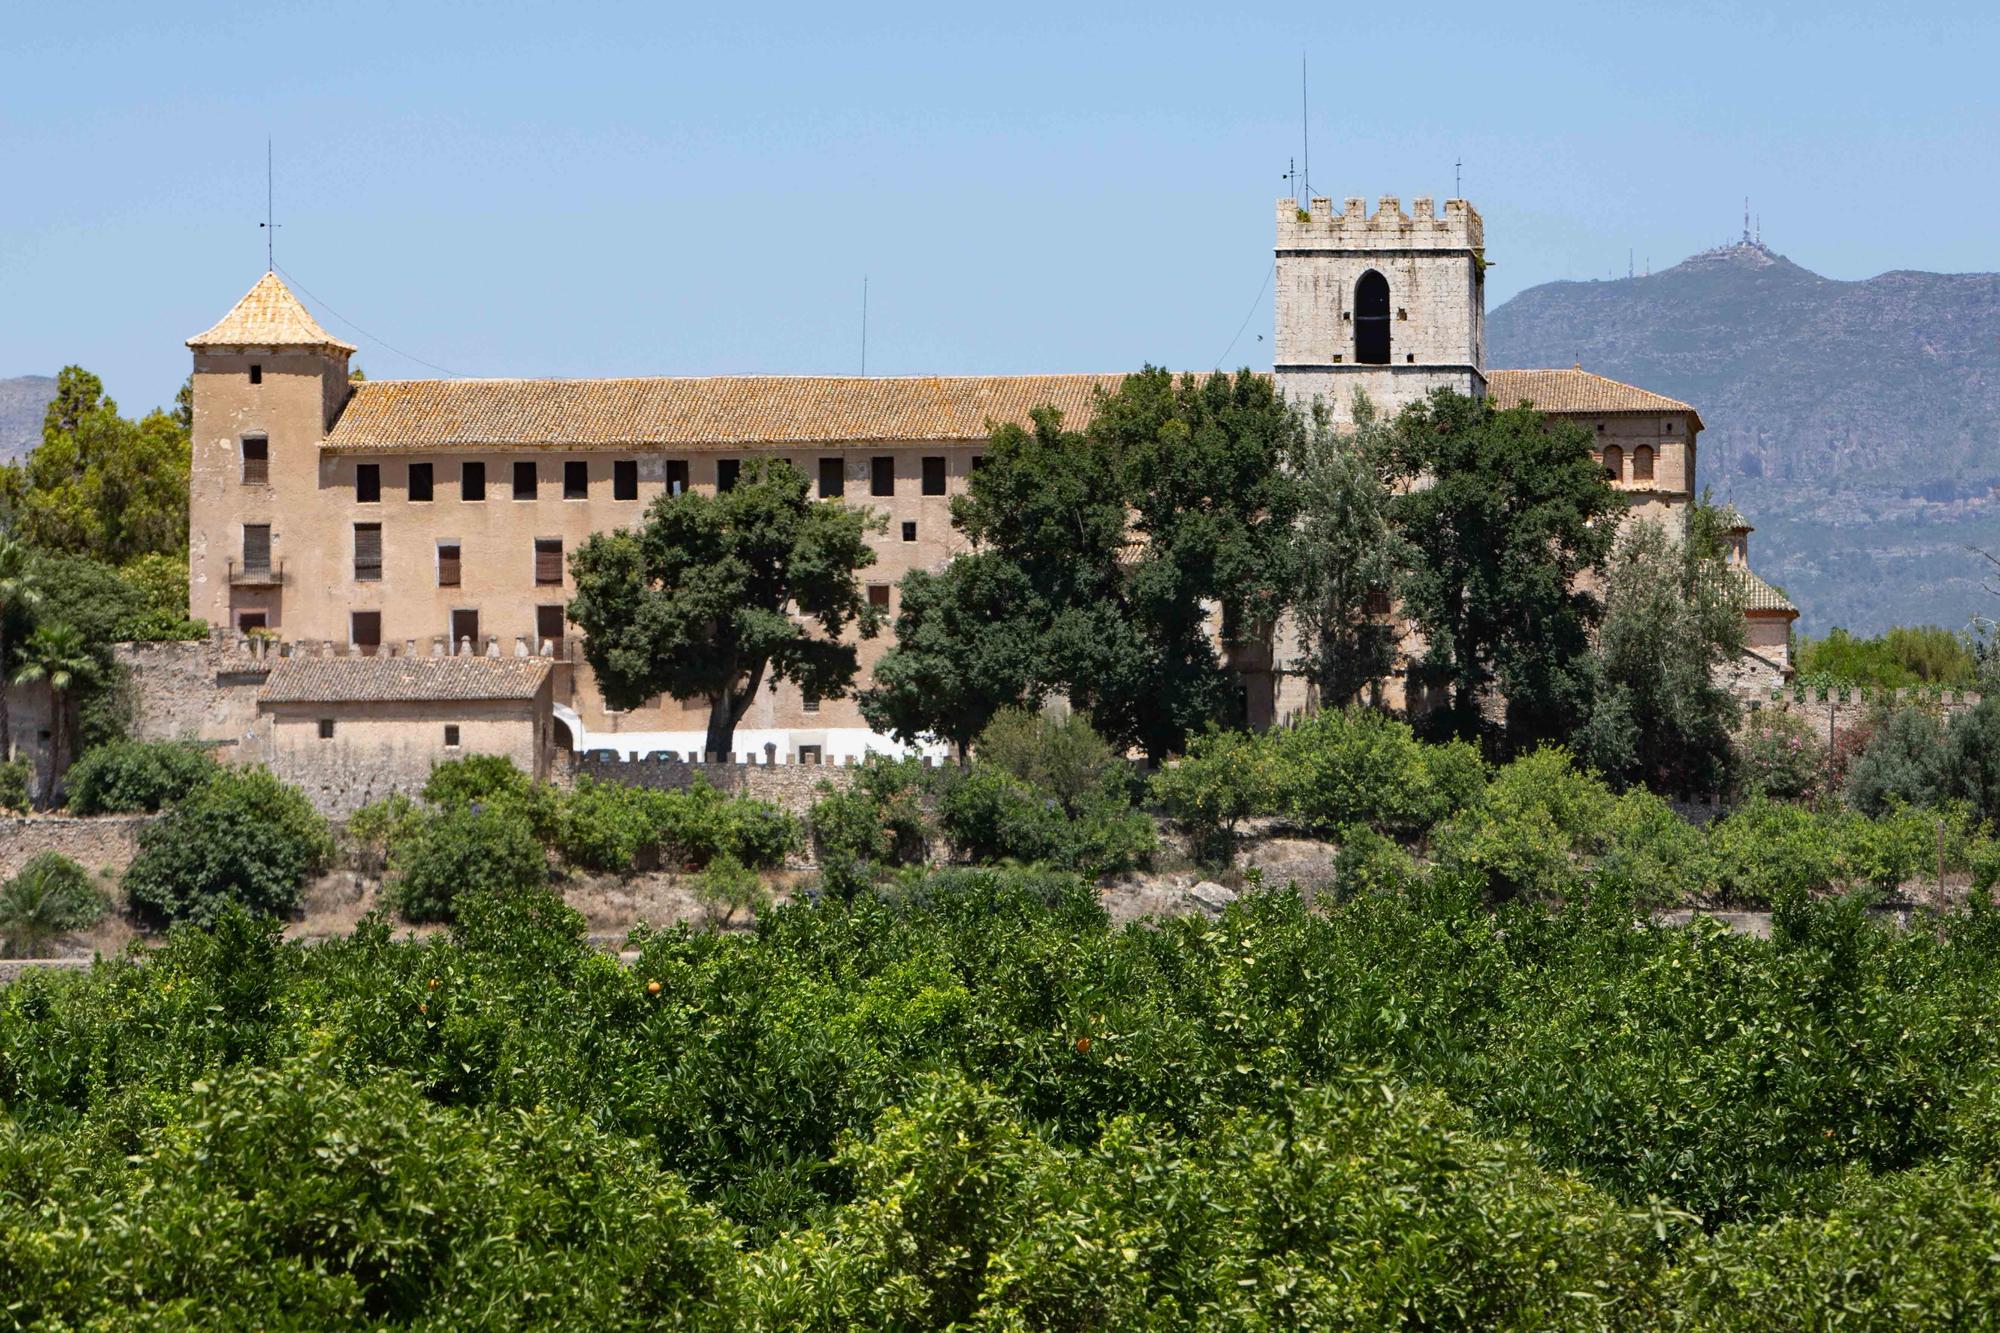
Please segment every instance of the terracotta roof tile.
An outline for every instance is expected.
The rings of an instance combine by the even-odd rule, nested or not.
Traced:
[[[354,353],[355,347],[331,336],[321,327],[274,272],[267,272],[223,319],[209,329],[187,340],[188,347],[223,346],[301,346],[328,347]]]
[[[552,670],[549,660],[536,658],[487,658],[469,655],[445,657],[297,657],[281,660],[272,670],[258,697],[261,703],[351,703],[430,701],[526,700],[534,698]]]
[[[1681,413],[1696,414],[1696,430],[1702,429],[1695,409],[1689,404],[1579,369],[1493,370],[1487,373],[1489,395],[1501,409],[1527,402],[1546,413],[1557,414]]]
[[[1799,610],[1785,595],[1746,567],[1733,566],[1731,572],[1743,586],[1745,597],[1744,608],[1750,612],[1782,612],[1797,615]]]
[[[1098,389],[1113,390],[1123,381],[1121,375],[1041,375],[1033,376],[844,377],[748,376],[570,379],[371,381],[359,383],[323,447],[331,451],[399,450],[424,447],[565,448],[672,446],[693,447],[908,441],[974,441],[987,438],[990,422],[1027,424],[1030,408],[1053,403],[1073,426],[1090,418]]]

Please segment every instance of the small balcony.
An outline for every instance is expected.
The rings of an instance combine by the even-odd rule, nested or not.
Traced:
[[[285,582],[283,560],[269,561],[256,564],[247,564],[232,558],[227,561],[227,574],[229,585],[233,587],[277,587]]]

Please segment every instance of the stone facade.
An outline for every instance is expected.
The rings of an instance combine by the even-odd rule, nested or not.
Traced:
[[[137,854],[139,837],[158,816],[150,815],[113,815],[86,817],[38,815],[30,816],[0,816],[0,879],[13,876],[35,856],[49,851],[68,856],[90,872],[107,871],[121,875]]]
[[[1312,199],[1303,211],[1293,199],[1280,200],[1277,212],[1274,369],[1287,398],[1304,405],[1320,400],[1340,423],[1350,420],[1354,394],[1360,390],[1386,416],[1442,387],[1473,397],[1485,393],[1484,238],[1481,217],[1465,200],[1447,200],[1442,218],[1435,214],[1432,198],[1417,197],[1411,214],[1404,214],[1396,197],[1386,196],[1370,216],[1362,199],[1349,198],[1341,214],[1333,214],[1329,199]],[[1387,342],[1373,363],[1360,325],[1368,319],[1363,282],[1373,273],[1387,280]]]

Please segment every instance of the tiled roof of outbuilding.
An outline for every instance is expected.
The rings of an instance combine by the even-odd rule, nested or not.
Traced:
[[[1689,404],[1577,368],[1538,370],[1492,370],[1487,373],[1489,395],[1501,409],[1529,402],[1542,412],[1559,414],[1680,413],[1696,414]],[[1701,429],[1697,413],[1696,430]]]
[[[259,694],[259,702],[320,704],[433,701],[532,700],[552,671],[549,660],[538,658],[490,658],[464,655],[446,656],[288,658],[277,663]]]
[[[685,447],[912,441],[969,441],[987,438],[990,422],[1027,424],[1030,410],[1046,403],[1061,409],[1068,424],[1080,425],[1090,417],[1098,390],[1115,390],[1122,375],[1065,375],[884,377],[780,376],[371,381],[359,383],[323,447],[333,451],[460,447],[502,448]]]
[[[331,336],[322,328],[274,272],[267,272],[219,323],[187,340],[188,347],[229,346],[254,346],[261,347],[298,346],[327,347],[354,353],[355,347]]]
[[[1745,596],[1744,609],[1749,612],[1778,612],[1798,615],[1798,609],[1783,593],[1746,567],[1736,566],[1731,571],[1743,586]]]

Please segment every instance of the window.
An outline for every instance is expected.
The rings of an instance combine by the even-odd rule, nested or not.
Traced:
[[[668,460],[666,464],[665,481],[668,493],[675,496],[686,494],[690,488],[689,465],[686,460]]]
[[[638,465],[636,460],[615,460],[613,473],[614,500],[627,501],[636,500],[638,495]]]
[[[378,523],[354,524],[354,580],[359,581],[379,581],[382,577],[383,558],[382,553],[382,525]]]
[[[1663,432],[1670,434],[1674,432],[1674,424],[1673,419],[1669,418],[1663,420]]]
[[[458,724],[444,724],[444,744],[446,748],[460,748],[460,728]]]
[[[877,583],[868,585],[867,590],[867,599],[869,606],[886,610],[890,604],[890,588],[888,584]]]
[[[479,612],[475,609],[456,609],[451,612],[450,623],[453,652],[477,651],[480,640],[480,625]]]
[[[1632,480],[1652,482],[1654,474],[1654,452],[1650,447],[1640,446],[1632,452]]]
[[[569,460],[564,463],[563,480],[563,494],[565,499],[584,499],[588,497],[589,480],[587,462],[583,460]]]
[[[534,580],[539,585],[559,585],[563,580],[563,542],[559,539],[536,539],[534,543]]]
[[[971,471],[977,472],[983,469],[987,461],[986,455],[981,454],[973,456],[971,460]]]
[[[269,572],[271,563],[271,529],[269,524],[244,525],[243,532],[243,568],[245,573],[262,574]]]
[[[558,655],[562,653],[565,625],[565,606],[558,605],[541,605],[536,608],[536,624],[537,652],[543,643],[548,644],[552,652]]]
[[[237,626],[240,632],[247,633],[253,630],[261,630],[267,627],[267,613],[262,611],[238,613]]]
[[[328,718],[318,719],[318,735],[321,740],[332,739],[335,733],[335,720]]]
[[[818,493],[821,498],[837,498],[844,495],[844,460],[838,457],[824,457],[819,460],[818,471]]]
[[[517,500],[531,500],[537,497],[538,487],[537,463],[530,461],[516,461],[513,466],[513,498]]]
[[[1387,280],[1381,273],[1371,270],[1362,275],[1356,284],[1355,297],[1355,361],[1364,364],[1389,364],[1391,359],[1390,295]]]
[[[261,364],[252,363],[249,367],[249,383],[253,385],[261,385],[263,378]]]
[[[917,538],[917,524],[913,521],[906,521],[901,524],[901,537],[904,542],[915,542]]]
[[[371,463],[357,464],[355,475],[355,498],[357,502],[366,503],[380,502],[380,465]]]
[[[803,697],[803,712],[811,714],[819,713],[820,702],[817,696],[808,694]]]
[[[268,484],[268,439],[263,436],[245,436],[241,442],[242,460],[242,484]]]
[[[461,500],[466,501],[483,501],[486,497],[486,471],[484,462],[468,461],[461,464]]]
[[[893,456],[875,456],[871,461],[870,494],[874,496],[893,496],[895,492],[894,460]]]
[[[1388,590],[1381,588],[1369,588],[1364,596],[1364,613],[1372,615],[1387,615],[1391,610],[1391,602]]]
[[[410,463],[408,474],[408,499],[413,502],[430,502],[433,498],[433,464],[425,463]]]
[[[355,611],[350,614],[350,645],[362,656],[373,656],[378,652],[381,644],[381,613],[377,611]]]
[[[925,495],[943,495],[946,491],[946,458],[939,456],[927,456],[922,459],[922,470],[921,493]]]
[[[716,492],[723,493],[733,489],[740,477],[741,459],[719,459],[716,465]]]
[[[823,748],[817,745],[800,745],[798,753],[798,763],[804,765],[822,765]]]
[[[439,587],[452,587],[459,586],[461,581],[461,545],[456,541],[440,541],[437,546],[437,578]]]
[[[1614,482],[1623,481],[1623,459],[1622,450],[1616,445],[1606,446],[1603,452],[1603,464],[1607,478]]]

